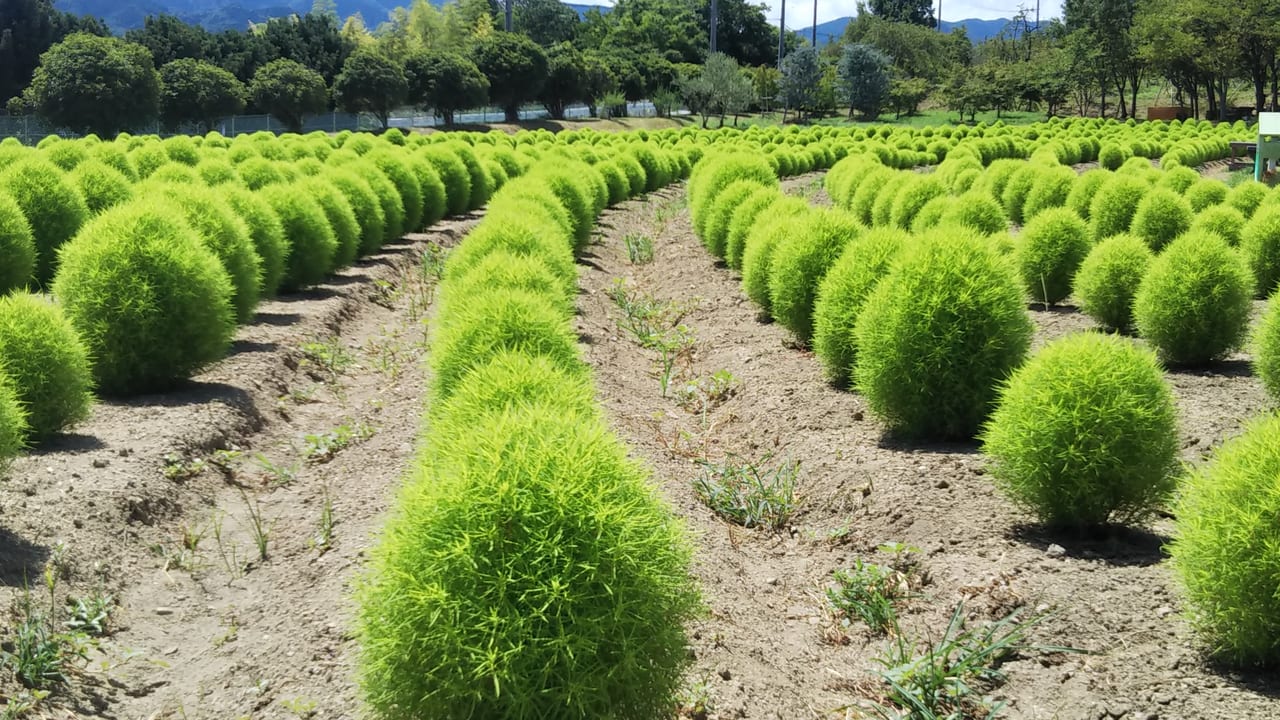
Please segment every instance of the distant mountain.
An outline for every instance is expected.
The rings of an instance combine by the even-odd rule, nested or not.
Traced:
[[[1010,21],[1009,19],[982,20],[974,18],[952,22],[944,20],[941,24],[942,31],[950,33],[956,27],[964,27],[971,41],[977,43],[994,36],[1003,30]],[[842,37],[847,26],[855,18],[846,16],[817,25],[817,45],[821,47]],[[795,31],[801,38],[810,38],[813,27],[809,26]]]
[[[226,3],[215,0],[54,0],[58,10],[101,17],[117,34],[143,25],[145,17],[164,13],[175,15],[186,22],[200,25],[213,32],[229,29],[246,29],[250,23],[261,23],[270,18],[306,13],[312,8],[313,0],[232,0]],[[370,28],[386,21],[395,8],[408,5],[411,0],[336,0],[338,15],[345,18],[358,12]],[[565,3],[581,16],[597,5]],[[431,0],[436,5],[442,5],[445,0]]]

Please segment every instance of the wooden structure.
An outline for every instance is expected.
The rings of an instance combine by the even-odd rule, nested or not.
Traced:
[[[1274,173],[1280,162],[1280,113],[1259,113],[1258,136],[1255,157],[1255,179],[1261,181],[1265,173],[1270,172]]]

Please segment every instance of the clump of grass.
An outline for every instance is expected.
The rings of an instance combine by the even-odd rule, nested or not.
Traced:
[[[634,265],[651,263],[654,258],[653,240],[647,235],[631,233],[624,236],[624,242],[629,262]]]
[[[748,528],[759,527],[777,531],[785,526],[797,508],[796,488],[800,462],[788,460],[769,466],[770,456],[754,461],[731,455],[722,463],[701,462],[702,470],[694,482],[695,494],[714,512],[729,521]]]
[[[908,595],[908,585],[906,575],[891,567],[864,562],[858,559],[851,570],[837,570],[834,574],[835,587],[826,589],[827,598],[833,609],[844,616],[844,623],[854,619],[862,620],[875,634],[884,634],[897,625],[896,601]]]

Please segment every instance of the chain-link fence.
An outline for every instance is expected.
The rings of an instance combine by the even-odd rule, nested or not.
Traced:
[[[13,137],[26,144],[34,144],[47,135],[56,134],[66,137],[77,137],[77,134],[51,127],[35,116],[0,116],[0,138]],[[377,130],[381,126],[372,115],[335,112],[306,116],[302,132],[320,131],[336,133],[345,130]],[[213,129],[226,137],[262,131],[284,133],[284,127],[269,115],[237,115],[216,122]],[[391,127],[406,128],[436,127],[442,123],[441,119],[431,114],[403,111],[392,115],[389,123]],[[487,107],[456,113],[454,119],[457,124],[485,124],[504,121],[505,115],[501,108]],[[158,121],[145,127],[135,129],[133,134],[154,134],[163,136],[197,133],[196,127],[165,128]],[[631,117],[651,117],[657,114],[653,104],[647,101],[627,103],[627,114]],[[522,121],[549,119],[549,113],[542,107],[529,106],[521,109],[519,115]],[[582,119],[591,117],[589,108],[583,104],[566,108],[566,119]]]

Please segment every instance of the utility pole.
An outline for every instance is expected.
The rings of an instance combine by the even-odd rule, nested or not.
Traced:
[[[778,57],[778,68],[780,71],[785,52],[785,10],[786,0],[781,0],[779,34]]]
[[[942,16],[943,0],[938,0],[938,4],[937,15],[935,19],[937,24],[939,31],[942,32]]]
[[[506,32],[512,32],[513,24],[513,8],[512,6],[513,0],[505,0],[505,26],[504,28]]]
[[[710,52],[713,53],[717,52],[718,16],[718,0],[711,0],[710,9]]]
[[[814,0],[813,13],[813,21],[811,37],[811,44],[816,50],[817,46],[817,0]]]
[[[1041,5],[1040,0],[1037,0],[1036,5],[1036,11],[1035,30],[1038,32],[1040,25],[1040,7]]]

